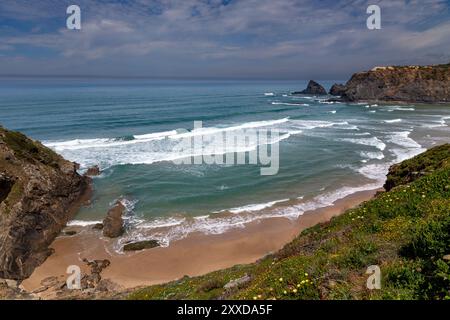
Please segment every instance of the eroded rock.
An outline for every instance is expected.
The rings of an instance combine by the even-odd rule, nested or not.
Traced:
[[[313,80],[310,80],[308,84],[306,89],[302,91],[298,92],[294,92],[291,94],[302,94],[321,95],[327,95],[327,93],[323,86],[320,85],[320,84]]]
[[[124,205],[118,200],[115,205],[109,210],[106,217],[103,222],[103,235],[107,237],[114,238],[121,236],[124,232],[124,222],[122,217],[126,209]]]
[[[76,170],[77,165],[64,159],[50,149],[18,132],[10,131],[0,127],[0,264],[0,278],[5,278],[19,280],[29,277],[35,268],[43,262],[52,252],[48,247],[76,212],[77,208],[83,203],[83,199],[88,193],[91,179],[79,175]]]

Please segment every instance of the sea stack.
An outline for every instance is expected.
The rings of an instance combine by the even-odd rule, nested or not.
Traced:
[[[125,206],[118,200],[113,207],[109,210],[106,217],[103,222],[103,235],[110,238],[116,238],[120,236],[124,233],[124,224],[122,216],[125,211]]]
[[[298,92],[294,92],[291,94],[302,94],[321,95],[327,95],[327,93],[323,86],[320,85],[320,84],[313,80],[310,80],[306,89],[302,91]]]
[[[30,276],[34,269],[45,261],[52,251],[48,247],[72,217],[85,198],[89,196],[90,184],[90,178],[77,174],[77,164],[66,160],[39,142],[29,139],[23,134],[5,129],[0,126],[0,278],[22,280]]]

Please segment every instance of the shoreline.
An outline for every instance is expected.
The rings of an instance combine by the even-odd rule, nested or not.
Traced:
[[[354,193],[336,201],[330,206],[308,211],[295,220],[284,218],[268,218],[251,222],[243,228],[230,230],[218,235],[206,235],[202,233],[193,233],[183,239],[174,241],[167,247],[160,247],[131,253],[119,254],[112,251],[107,247],[114,241],[109,239],[101,238],[98,233],[91,232],[86,228],[73,236],[59,237],[50,245],[55,251],[43,264],[36,268],[31,276],[22,282],[21,287],[26,291],[31,292],[41,287],[41,281],[50,277],[66,278],[66,270],[69,265],[78,265],[84,273],[89,269],[82,260],[108,259],[112,264],[102,272],[102,278],[114,282],[122,290],[145,286],[165,283],[179,279],[186,275],[190,277],[202,275],[210,272],[228,268],[238,264],[247,264],[252,263],[271,253],[275,252],[291,241],[302,231],[317,224],[329,221],[333,217],[341,214],[347,210],[359,205],[363,202],[371,199],[380,188]],[[49,289],[38,294],[41,298],[52,298],[52,293]]]

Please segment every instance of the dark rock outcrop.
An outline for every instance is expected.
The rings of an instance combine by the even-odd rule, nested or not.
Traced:
[[[0,274],[0,278],[5,278],[21,280],[30,276],[34,269],[44,261],[52,252],[48,247],[82,203],[84,197],[88,196],[90,188],[90,179],[79,175],[76,170],[77,165],[64,159],[40,143],[32,140],[20,133],[0,128]]]
[[[146,241],[142,241],[125,244],[123,248],[124,251],[137,251],[147,249],[156,248],[154,247],[158,247],[161,245],[155,240],[144,240]]]
[[[85,174],[87,176],[91,176],[89,177],[96,176],[100,175],[101,172],[99,167],[96,164],[95,166],[88,168]]]
[[[103,223],[97,223],[91,228],[94,230],[102,230],[104,226]]]
[[[107,237],[114,238],[121,236],[124,232],[124,222],[122,217],[124,212],[125,212],[125,208],[123,204],[118,200],[115,205],[109,210],[106,217],[103,222],[103,235]]]
[[[312,80],[310,80],[306,89],[302,91],[298,92],[294,92],[291,94],[302,94],[321,95],[326,95],[327,93],[323,86],[322,86],[318,83]]]
[[[81,280],[81,286],[83,289],[90,288],[94,288],[99,284],[102,279],[101,275],[102,271],[106,268],[111,264],[109,260],[106,259],[102,260],[93,260],[91,261],[87,259],[83,259],[83,263],[84,261],[90,268],[90,273],[89,275],[85,275]]]
[[[377,67],[369,71],[354,74],[351,79],[347,82],[345,91],[341,96],[344,101],[398,101],[428,103],[450,103],[450,64],[446,65],[419,66]]]
[[[342,84],[334,84],[330,89],[329,94],[335,96],[339,96],[343,95],[346,89],[346,86]]]

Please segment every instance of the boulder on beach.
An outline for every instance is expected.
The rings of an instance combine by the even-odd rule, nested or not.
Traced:
[[[124,251],[136,251],[158,247],[160,246],[159,242],[155,240],[144,240],[146,241],[142,241],[125,244],[123,248]]]
[[[106,217],[103,221],[103,235],[107,237],[114,238],[121,236],[124,232],[124,222],[122,217],[125,210],[125,206],[118,200],[113,207],[109,210]]]
[[[298,92],[294,92],[291,94],[302,94],[321,95],[327,95],[327,93],[323,86],[320,85],[320,84],[313,80],[310,80],[306,89],[302,91]]]
[[[346,88],[346,86],[342,84],[336,84],[338,83],[334,84],[333,85],[330,89],[329,94],[335,96],[340,96],[345,92]]]

